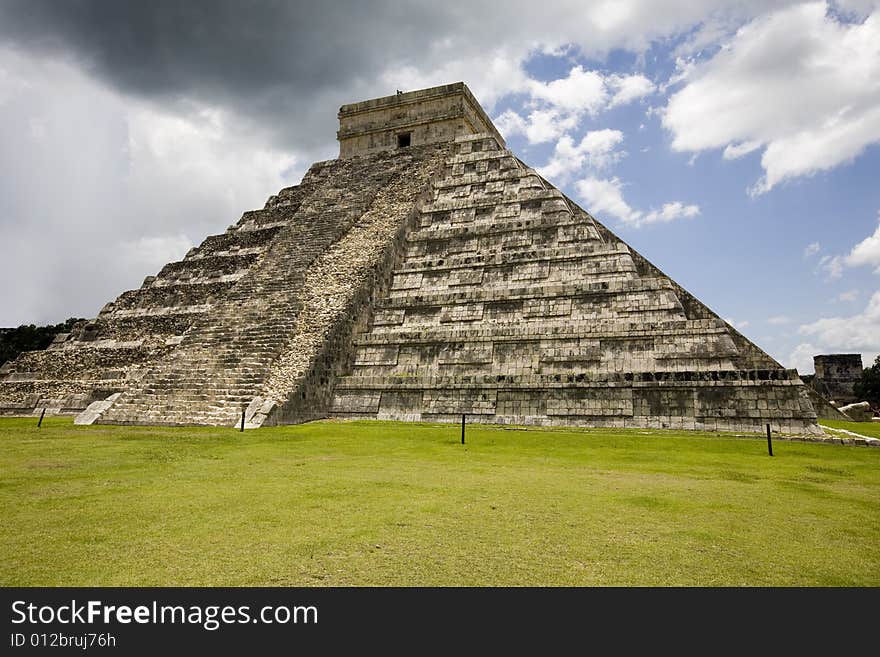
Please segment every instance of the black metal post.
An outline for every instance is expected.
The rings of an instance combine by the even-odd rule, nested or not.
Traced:
[[[768,448],[769,456],[773,456],[771,433],[770,424],[767,424],[766,427]]]
[[[244,432],[245,422],[245,418],[246,410],[242,409],[241,419],[240,432]]]
[[[46,408],[44,407],[39,418],[37,427],[40,428],[46,411]]]
[[[465,443],[465,423],[466,415],[462,413],[461,430],[461,444],[464,445]]]

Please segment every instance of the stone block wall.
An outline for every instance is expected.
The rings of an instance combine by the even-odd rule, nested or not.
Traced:
[[[853,386],[861,377],[863,368],[860,354],[835,354],[831,355],[814,355],[814,363],[815,375],[810,383],[813,389],[828,400],[834,401],[840,406],[864,400],[857,399],[853,391]]]
[[[405,137],[407,147],[450,142],[458,135],[486,132],[492,132],[501,139],[488,117],[463,83],[455,83],[341,106],[338,114],[340,125],[337,135],[340,145],[340,157],[345,158],[373,153],[384,150],[393,150],[399,147],[398,137]]]

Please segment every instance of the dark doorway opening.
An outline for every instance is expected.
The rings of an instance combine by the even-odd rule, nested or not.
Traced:
[[[397,135],[397,144],[398,148],[405,148],[411,146],[411,133],[403,133]]]

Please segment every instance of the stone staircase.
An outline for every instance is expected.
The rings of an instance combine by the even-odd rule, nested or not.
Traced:
[[[296,398],[319,353],[325,334],[310,350],[296,350],[308,363],[280,381],[275,368],[297,338],[302,318],[312,307],[323,305],[325,298],[309,298],[307,280],[313,267],[363,224],[370,224],[368,215],[383,191],[394,188],[394,180],[405,182],[404,204],[409,211],[427,181],[428,163],[439,148],[413,149],[408,155],[392,157],[387,154],[321,163],[312,167],[302,183],[309,193],[283,194],[270,200],[265,211],[257,216],[262,225],[281,226],[257,264],[236,281],[217,304],[189,328],[172,354],[154,365],[142,379],[123,393],[110,407],[82,421],[121,424],[190,424],[235,425],[247,409],[247,427],[261,426],[272,415],[277,418],[292,397]],[[350,287],[346,290],[351,302],[360,290],[356,269],[345,270],[351,260],[334,263]],[[339,313],[328,322],[327,331],[352,313],[351,305],[343,303]],[[392,229],[400,226],[406,212],[382,216]],[[391,241],[388,234],[377,235],[383,246]],[[311,411],[319,415],[327,414],[325,408]]]

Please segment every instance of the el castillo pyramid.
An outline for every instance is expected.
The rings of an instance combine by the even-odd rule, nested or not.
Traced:
[[[765,424],[786,433],[818,433],[816,415],[797,372],[781,366],[515,156],[465,85],[458,83],[343,106],[339,112],[340,158],[314,164],[298,185],[284,189],[238,221],[105,306],[96,318],[43,351],[27,352],[0,370],[0,413],[78,413],[77,423],[236,426],[244,410],[247,427],[303,422],[321,417],[440,421],[468,421],[507,424],[762,431]]]

